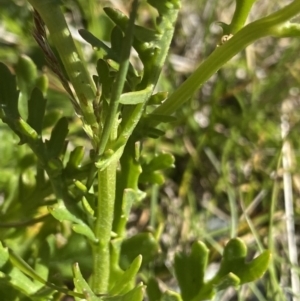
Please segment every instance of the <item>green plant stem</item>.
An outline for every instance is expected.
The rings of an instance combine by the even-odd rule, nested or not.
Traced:
[[[175,25],[174,25],[178,15],[179,8],[174,8],[165,13],[159,24],[159,30],[164,33],[161,38],[157,43],[156,48],[157,50],[155,60],[152,65],[151,72],[149,72],[147,79],[142,81],[142,82],[138,88],[139,91],[144,89],[148,92],[144,96],[144,102],[135,106],[127,106],[127,116],[130,116],[126,120],[121,123],[121,132],[116,146],[124,145],[130,136],[141,117],[147,100],[149,99],[152,94],[162,69],[165,63],[166,58],[168,53],[171,41],[174,33]]]
[[[128,217],[129,211],[129,204],[124,204],[126,201],[124,197],[125,189],[131,189],[138,194],[138,179],[142,171],[139,163],[136,157],[136,147],[134,139],[130,139],[127,143],[123,154],[120,160],[120,168],[116,192],[116,197],[114,217],[113,230],[119,237],[125,237],[126,231],[126,225]]]
[[[184,83],[161,105],[152,114],[167,115],[171,115],[182,106],[185,102],[189,100],[200,87],[228,61],[238,53],[247,47],[247,46],[260,38],[271,35],[276,36],[280,31],[282,25],[300,12],[300,1],[297,0],[276,12],[266,17],[251,23],[238,32],[222,46],[216,48],[214,52],[206,59]],[[153,120],[152,125],[157,125],[159,122]]]
[[[97,130],[98,126],[93,108],[93,103],[96,93],[96,87],[89,74],[84,63],[83,62],[77,49],[59,5],[56,1],[42,0],[28,0],[30,3],[39,14],[49,30],[52,41],[58,52],[66,71],[73,86],[79,101],[83,116],[84,123],[88,125],[85,129],[89,136],[95,140],[98,136],[93,133],[99,134]]]
[[[129,63],[130,52],[133,40],[134,24],[137,12],[138,4],[138,0],[134,0],[132,6],[130,17],[126,33],[123,39],[123,43],[120,61],[120,67],[114,84],[112,89],[112,93],[109,105],[109,110],[104,125],[98,151],[100,156],[104,153],[107,142],[109,138],[112,127],[118,110],[120,97],[123,91],[124,86],[126,79]]]
[[[234,14],[231,23],[228,27],[228,32],[223,32],[226,34],[236,34],[244,25],[248,17],[250,11],[253,5],[256,0],[236,0],[236,6]]]
[[[99,243],[93,245],[93,273],[91,287],[95,294],[100,294],[107,293],[110,274],[110,243],[114,211],[116,184],[116,179],[117,161],[113,161],[107,168],[98,171],[98,202],[96,212],[96,220],[94,228],[94,233]],[[117,132],[118,117],[116,115],[113,131],[111,137],[112,140],[116,138]]]

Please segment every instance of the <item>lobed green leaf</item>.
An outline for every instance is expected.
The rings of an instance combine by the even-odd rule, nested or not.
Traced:
[[[175,262],[174,264],[176,277],[178,281],[180,287],[182,299],[185,301],[192,300],[198,293],[200,289],[204,283],[204,275],[208,260],[208,255],[209,251],[204,243],[197,241],[193,244],[192,249],[190,254],[181,253],[177,253],[175,257]]]

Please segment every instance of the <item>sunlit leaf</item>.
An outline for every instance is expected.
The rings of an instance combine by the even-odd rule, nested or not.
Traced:
[[[135,278],[140,268],[142,261],[142,257],[140,254],[131,264],[130,266],[123,274],[114,285],[110,291],[110,295],[115,295],[119,294],[119,295],[127,293],[131,287],[134,283]]]

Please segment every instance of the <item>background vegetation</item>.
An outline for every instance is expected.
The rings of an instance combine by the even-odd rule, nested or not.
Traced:
[[[286,38],[278,39],[269,37],[258,41],[236,56],[214,75],[176,115],[176,121],[165,126],[166,135],[158,139],[148,139],[144,145],[144,156],[157,151],[171,152],[175,157],[175,168],[166,170],[166,180],[163,186],[155,185],[142,187],[147,190],[147,198],[134,206],[127,229],[130,234],[151,229],[161,230],[160,252],[140,277],[147,280],[150,275],[156,275],[162,287],[168,286],[177,289],[171,266],[175,251],[189,249],[192,243],[200,238],[211,250],[209,272],[213,273],[220,260],[220,255],[228,238],[236,235],[245,241],[250,251],[249,258],[266,248],[271,249],[274,261],[269,270],[261,280],[254,284],[245,285],[238,290],[228,289],[219,293],[214,300],[276,300],[291,300],[291,268],[296,268],[296,276],[300,270],[292,264],[287,244],[288,239],[286,221],[287,200],[292,199],[295,212],[293,222],[296,228],[295,241],[299,240],[300,177],[299,170],[299,129],[300,113],[299,90],[300,73],[299,38]],[[42,245],[36,239],[48,236],[59,248],[52,255],[50,266],[62,283],[71,287],[71,263],[78,261],[84,274],[89,272],[91,263],[90,253],[85,243],[65,225],[57,224],[42,205],[37,216],[30,216],[30,206],[38,199],[45,199],[48,205],[54,201],[48,187],[38,195],[32,196],[32,188],[36,179],[36,159],[26,145],[17,146],[18,138],[1,122],[0,127],[0,216],[0,238],[25,259],[38,252]],[[234,9],[234,1],[203,0],[193,1],[184,0],[182,6],[168,60],[159,81],[157,91],[173,91],[220,43],[222,32],[217,22],[230,22]],[[47,67],[43,54],[32,37],[32,15],[26,0],[0,0],[0,60],[14,70],[20,67],[20,54],[28,56],[37,64],[39,74],[45,73],[49,78],[48,105],[44,129],[49,135],[55,121],[61,116],[67,116],[70,128],[69,147],[89,144],[64,90],[58,80]],[[98,37],[108,41],[112,24],[100,8],[112,5],[111,1],[99,1],[99,5],[92,7],[82,0],[64,1],[66,17],[76,37],[78,28],[86,27]],[[267,15],[290,1],[259,1],[255,3],[250,16],[251,21]],[[152,23],[154,11],[149,11],[146,5],[141,5],[140,21]],[[84,55],[92,63],[98,58],[88,45],[79,40]],[[5,300],[19,300],[15,291],[5,295],[8,287],[0,282],[0,291]],[[113,6],[127,13],[128,5],[126,1],[114,1]],[[288,173],[292,182],[284,181],[283,162],[284,157],[287,161]],[[40,222],[53,219],[52,229],[45,229]],[[22,79],[18,78],[18,83],[22,85]]]

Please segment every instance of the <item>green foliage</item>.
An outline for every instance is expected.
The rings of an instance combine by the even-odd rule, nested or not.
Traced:
[[[256,281],[263,277],[270,264],[271,283],[277,283],[270,251],[266,250],[252,226],[253,233],[261,252],[255,259],[247,262],[247,252],[254,253],[251,245],[238,238],[229,239],[221,256],[213,250],[217,245],[201,222],[203,215],[197,208],[194,196],[190,188],[193,161],[197,165],[200,178],[197,182],[205,192],[213,189],[213,195],[220,200],[218,210],[229,210],[232,238],[239,231],[236,198],[243,200],[241,167],[253,150],[252,140],[266,140],[277,147],[273,126],[267,118],[268,108],[261,108],[258,102],[253,102],[249,108],[244,100],[245,94],[234,92],[223,110],[216,109],[218,100],[227,93],[227,86],[236,81],[236,75],[219,69],[248,45],[263,37],[270,36],[282,37],[299,36],[299,25],[289,22],[300,10],[299,1],[294,1],[268,16],[263,16],[245,27],[245,23],[255,1],[236,1],[236,8],[230,24],[220,23],[226,38],[173,93],[160,91],[164,81],[172,82],[164,73],[167,55],[176,29],[175,25],[181,6],[180,0],[148,0],[147,4],[133,0],[129,16],[112,7],[97,11],[98,1],[89,1],[87,8],[82,1],[66,2],[42,0],[27,0],[34,9],[34,37],[40,48],[40,54],[17,55],[13,68],[5,56],[0,64],[0,134],[8,145],[1,145],[0,200],[1,231],[0,238],[0,291],[7,300],[59,300],[68,294],[76,300],[99,301],[143,301],[146,292],[150,301],[194,301],[212,299],[221,291]],[[170,191],[172,170],[178,166],[175,159],[183,155],[183,143],[191,156],[180,180],[179,195],[183,200],[183,236],[189,223],[198,228],[193,238],[190,252],[176,250],[178,245],[168,246],[165,237],[169,226],[163,210],[170,214],[178,202]],[[210,84],[211,118],[215,122],[199,133],[199,128],[195,123],[193,105],[184,105],[205,82],[218,71],[218,79]],[[83,58],[71,34],[62,9],[69,6],[85,20],[88,29],[82,29],[78,32],[93,49],[90,65]],[[21,22],[27,23],[28,6],[25,18],[17,9],[17,3],[11,1],[4,12],[5,24],[14,24],[11,16],[16,14]],[[167,289],[161,289],[162,274],[171,275],[174,270],[179,291],[167,285]],[[220,264],[218,270],[211,279],[205,279],[209,264],[216,257]],[[166,210],[162,191],[158,202],[158,186],[169,185],[165,192],[171,196]],[[42,53],[51,71],[42,72],[36,61]],[[104,31],[101,37],[97,19],[113,25],[110,33]],[[258,120],[264,120],[265,132],[255,129],[254,114]],[[254,196],[259,180],[258,176],[248,188]],[[180,236],[181,250],[189,245],[190,241]],[[187,129],[192,139],[174,133]],[[145,21],[139,13],[146,8],[150,19]],[[175,252],[174,263],[166,257]],[[147,208],[149,196],[151,197],[151,213]],[[14,33],[26,35],[12,26]],[[19,148],[15,147],[15,136],[19,139]],[[139,220],[132,230],[132,219]],[[137,57],[130,56],[134,48]],[[152,228],[147,228],[149,218]],[[98,74],[89,74],[92,69]],[[59,101],[54,103],[55,94]]]
[[[223,290],[231,286],[237,287],[242,284],[254,281],[260,278],[267,269],[270,261],[270,252],[266,251],[249,263],[244,262],[247,254],[247,249],[245,244],[239,239],[231,239],[225,247],[221,263],[220,269],[212,279],[207,282],[204,281],[205,270],[208,262],[208,249],[202,242],[195,242],[192,247],[190,255],[180,253],[176,255],[175,262],[175,271],[181,291],[183,300],[204,300],[211,299],[218,290]]]

